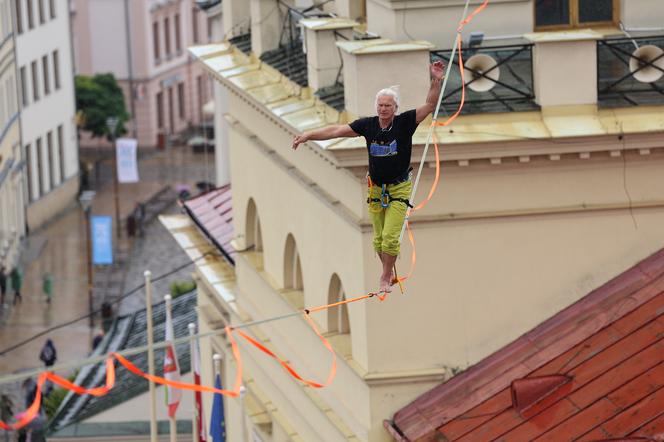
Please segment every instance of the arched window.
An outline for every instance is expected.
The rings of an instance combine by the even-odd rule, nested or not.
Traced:
[[[254,200],[250,199],[248,204],[247,211],[245,232],[246,240],[246,248],[258,252],[263,252],[261,227],[259,218]]]
[[[328,331],[332,333],[346,334],[350,334],[350,325],[348,313],[348,304],[344,304],[340,306],[328,309]],[[329,287],[328,294],[328,303],[330,304],[345,300],[345,293],[340,279],[336,273],[332,275]]]
[[[303,290],[303,283],[301,263],[295,240],[292,234],[289,234],[286,241],[284,260],[284,289]]]

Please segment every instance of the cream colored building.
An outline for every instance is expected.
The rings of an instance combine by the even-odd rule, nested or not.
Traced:
[[[529,92],[507,99],[500,83],[488,92],[468,91],[466,112],[450,126],[434,129],[440,144],[441,181],[430,203],[410,218],[417,249],[417,263],[402,295],[397,289],[383,303],[374,298],[311,315],[339,356],[334,383],[320,390],[301,385],[276,363],[240,339],[248,397],[243,408],[237,399],[225,399],[229,441],[389,441],[383,421],[425,392],[496,351],[664,246],[664,102],[647,89],[663,87],[661,76],[649,84],[638,83],[628,93],[611,85],[626,68],[605,49],[615,44],[629,56],[635,45],[664,47],[664,11],[652,0],[604,1],[616,8],[598,12],[598,21],[589,23],[587,11],[573,11],[567,26],[546,21],[550,11],[535,11],[535,1],[495,1],[462,31],[466,42],[471,31],[482,31],[486,39],[476,50],[498,60],[503,84],[519,76]],[[268,14],[275,2],[250,0],[252,56],[247,56],[227,41],[189,49],[214,76],[228,101],[222,116],[227,123],[236,253],[234,268],[218,257],[196,261],[201,332],[284,315],[376,291],[380,267],[371,245],[371,225],[366,212],[366,147],[362,138],[307,143],[295,152],[290,148],[294,134],[373,113],[374,92],[383,87],[400,83],[403,110],[423,103],[428,86],[428,65],[432,56],[449,54],[463,2],[337,1],[326,6],[366,12],[367,29],[382,38],[346,41],[356,23],[344,18],[310,18],[300,23],[306,44],[309,88],[299,86],[256,57],[279,46],[282,14]],[[303,318],[296,316],[251,327],[248,332],[310,378],[325,380],[332,358]],[[164,221],[194,260],[212,247],[190,220],[183,216]],[[209,361],[213,352],[224,353],[224,383],[229,387],[237,370],[226,338],[218,337],[203,342],[203,359]],[[341,67],[346,109],[340,113],[311,94],[318,88],[333,86]],[[437,161],[429,151],[415,202],[422,202],[434,180]],[[415,133],[412,165],[417,168],[431,125],[426,120]],[[518,70],[492,37],[518,36],[508,51],[524,50]],[[405,239],[397,266],[404,275],[410,268],[411,245]],[[624,39],[617,26],[621,20],[634,40]],[[212,384],[210,362],[204,364],[204,382]],[[456,109],[453,95],[444,102],[448,115]],[[223,1],[225,15],[241,0]],[[448,91],[455,87],[452,73]]]
[[[70,26],[68,2],[51,0],[31,0],[23,2],[13,2],[15,30],[16,60],[20,89],[18,95],[21,111],[21,121],[20,128],[27,174],[27,224],[30,229],[35,229],[68,206],[76,197],[79,187],[78,144],[74,120],[75,104]]]
[[[14,32],[12,20],[12,6],[10,0],[1,0],[0,5],[0,72],[0,224],[0,265],[4,265],[8,271],[17,263],[20,241],[25,236],[25,206],[27,202],[24,187],[24,177],[25,163],[21,148],[21,139],[19,117],[19,107],[17,101],[17,86]]]

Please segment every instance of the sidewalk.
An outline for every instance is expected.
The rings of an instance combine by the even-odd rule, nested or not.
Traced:
[[[23,303],[11,306],[12,296],[7,296],[7,303],[0,312],[0,352],[16,343],[56,325],[88,314],[87,264],[84,216],[78,205],[73,205],[70,209],[39,231],[31,233],[29,253],[24,253],[24,268]],[[131,212],[138,201],[143,201],[166,185],[188,184],[195,192],[195,182],[214,179],[213,155],[208,155],[207,175],[204,156],[192,154],[184,147],[160,153],[140,161],[139,167],[140,183],[120,185],[120,211],[123,218]],[[100,328],[100,318],[95,318],[95,329],[90,329],[88,319],[81,320],[37,339],[0,357],[0,374],[6,374],[41,366],[38,355],[46,339],[52,339],[57,349],[59,362],[84,358],[88,354],[92,337]],[[129,271],[125,284],[125,292],[141,283],[143,271],[149,267],[155,277],[188,261],[175,244],[169,244],[170,235],[164,235],[159,221],[155,220],[146,230],[146,237],[130,242],[123,231],[121,241],[114,245],[129,254]],[[98,192],[93,204],[92,213],[114,215],[113,183],[107,183]],[[48,305],[42,291],[42,276],[44,272],[52,273],[54,282],[53,301]],[[191,269],[184,270],[165,279],[154,293],[154,301],[161,300],[171,280],[186,278]],[[128,298],[119,311],[125,313],[144,306],[143,291]],[[0,391],[10,391],[14,395],[20,390],[17,386],[0,385]],[[94,305],[99,305],[102,301],[97,299]]]

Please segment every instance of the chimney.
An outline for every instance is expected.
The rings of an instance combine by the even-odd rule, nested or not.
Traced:
[[[303,19],[299,22],[305,30],[305,45],[307,54],[308,76],[308,83],[314,92],[321,88],[334,85],[337,79],[341,65],[341,56],[335,42],[348,40],[352,39],[352,30],[358,23],[352,20],[344,18],[313,18],[311,19]]]
[[[522,413],[548,396],[556,391],[562,386],[568,383],[572,379],[564,375],[551,375],[529,378],[525,378],[514,380],[511,385],[512,400],[513,406],[519,413]]]
[[[430,60],[430,52],[434,47],[431,43],[424,41],[396,42],[385,39],[336,42],[342,52],[345,104],[345,109],[355,116],[368,116],[375,115],[375,95],[380,89],[399,84],[400,104],[399,112],[421,106],[425,101],[430,82],[429,68]]]
[[[252,51],[256,56],[260,56],[265,52],[275,49],[279,46],[281,28],[280,19],[282,13],[279,9],[280,4],[274,0],[250,0],[251,36]]]
[[[534,43],[533,54],[533,77],[536,101],[541,107],[579,105],[597,105],[597,57],[596,42],[603,35],[591,30],[574,30],[565,32],[546,32],[525,34],[524,37]]]
[[[222,12],[223,28],[226,33],[226,38],[230,38],[247,33],[250,28],[250,16],[249,3],[245,0],[224,0],[222,3]]]

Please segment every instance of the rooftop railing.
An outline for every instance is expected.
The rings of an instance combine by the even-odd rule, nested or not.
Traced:
[[[507,112],[536,110],[540,107],[535,103],[533,84],[532,44],[513,44],[500,46],[468,48],[463,50],[466,92],[465,103],[462,113],[467,114],[490,112]],[[462,86],[458,58],[455,57],[448,81],[447,90],[442,100],[441,109],[442,115],[453,112],[461,101]],[[446,64],[450,63],[452,50],[438,50],[430,52],[432,61],[441,60]]]
[[[601,108],[643,105],[664,104],[664,36],[650,36],[652,37],[622,38],[611,38],[597,41],[597,74],[598,104]]]

